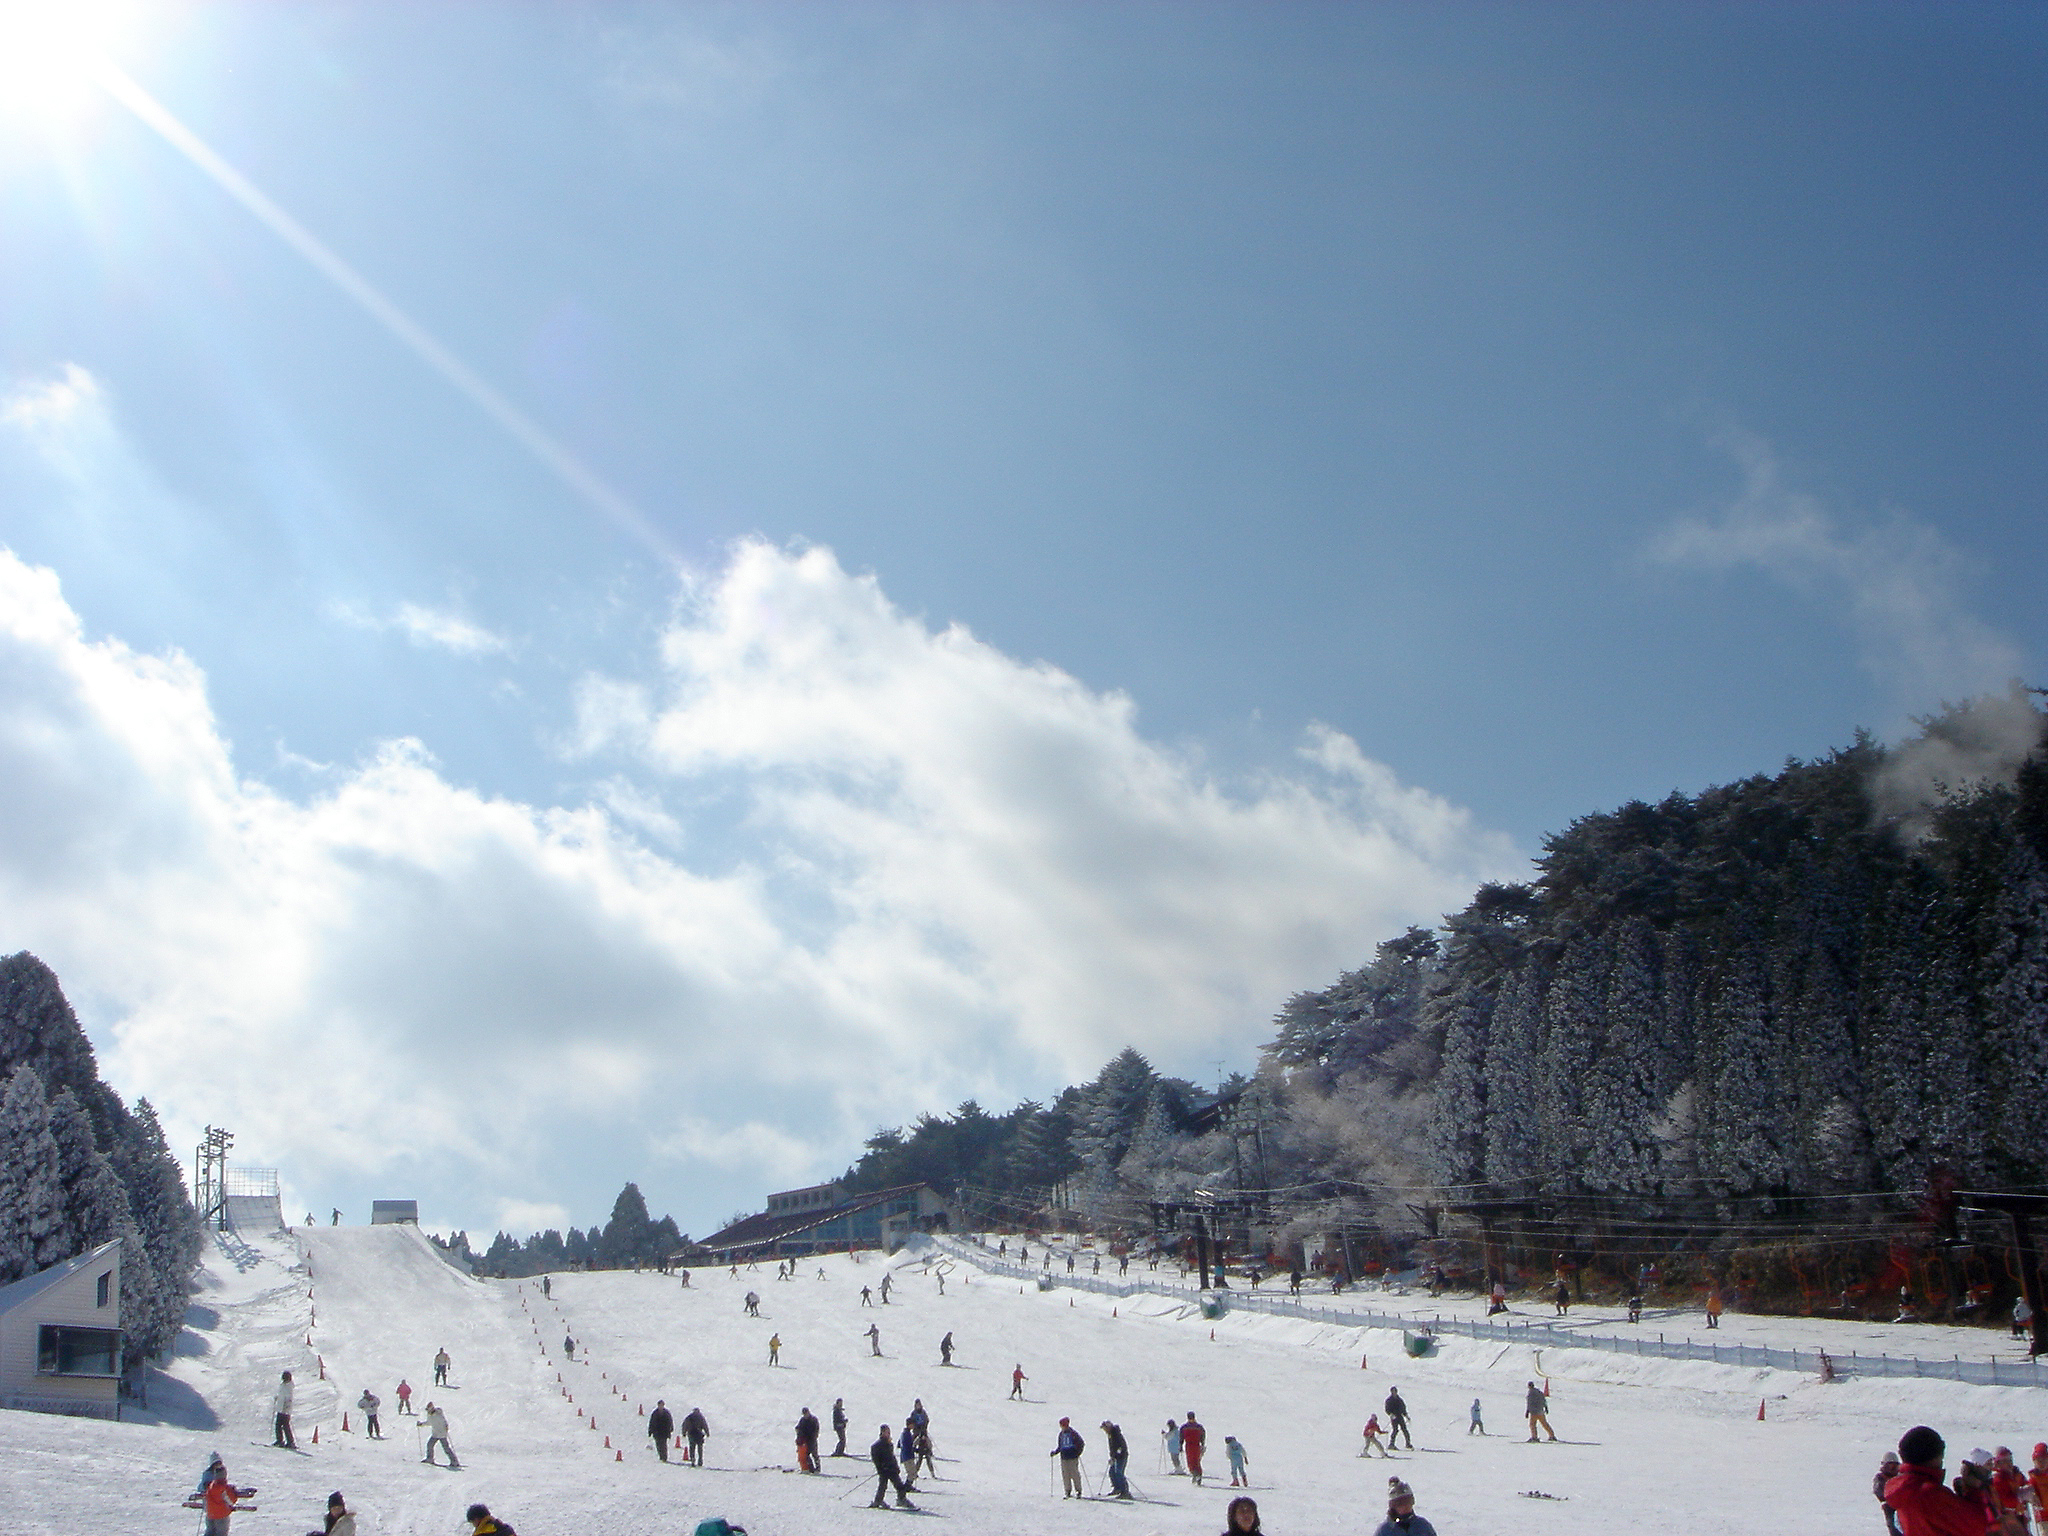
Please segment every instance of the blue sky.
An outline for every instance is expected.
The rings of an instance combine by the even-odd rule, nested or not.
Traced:
[[[695,1231],[773,1188],[843,1167],[866,1127],[958,1101],[1044,1094],[1130,1041],[1187,1076],[1248,1064],[1274,1007],[1521,861],[1574,814],[1770,769],[2019,675],[2040,682],[2048,22],[2034,6],[447,6],[115,7],[100,42],[137,83],[637,510],[638,531],[578,493],[158,134],[104,96],[0,113],[0,529],[14,627],[0,681],[0,786],[35,826],[0,873],[0,940],[57,964],[122,1087],[156,1097],[181,1135],[224,1118],[321,1206],[416,1190],[447,1224],[590,1219],[629,1175]],[[193,1067],[228,1043],[234,1084]]]

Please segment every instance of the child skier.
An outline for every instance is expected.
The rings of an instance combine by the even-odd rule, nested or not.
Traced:
[[[1370,1415],[1363,1432],[1364,1444],[1360,1453],[1361,1457],[1369,1457],[1375,1449],[1385,1458],[1390,1459],[1390,1453],[1381,1440],[1381,1425],[1377,1414]]]
[[[1249,1487],[1245,1471],[1248,1459],[1244,1446],[1233,1436],[1226,1435],[1224,1444],[1231,1473],[1231,1487]]]

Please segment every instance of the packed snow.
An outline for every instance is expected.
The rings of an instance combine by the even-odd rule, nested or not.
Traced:
[[[1926,1421],[1946,1435],[1953,1457],[1977,1444],[2025,1449],[2048,1434],[2048,1391],[1894,1379],[1819,1381],[1785,1372],[1446,1338],[1434,1359],[1405,1358],[1399,1333],[1237,1311],[1208,1320],[1174,1274],[1131,1273],[1175,1293],[1112,1297],[998,1277],[922,1240],[900,1254],[799,1260],[796,1279],[779,1283],[774,1265],[673,1276],[611,1272],[519,1281],[476,1282],[446,1264],[416,1228],[309,1228],[270,1238],[213,1242],[179,1353],[152,1383],[151,1406],[122,1424],[0,1412],[0,1529],[14,1533],[197,1532],[201,1517],[180,1504],[215,1449],[259,1507],[234,1519],[243,1536],[314,1531],[331,1490],[345,1493],[365,1536],[461,1532],[464,1507],[481,1500],[527,1536],[687,1532],[714,1514],[759,1535],[855,1531],[936,1516],[969,1533],[1064,1530],[1190,1536],[1221,1531],[1230,1496],[1222,1438],[1243,1441],[1265,1530],[1281,1535],[1370,1531],[1384,1514],[1387,1477],[1400,1475],[1441,1532],[1750,1531],[1880,1529],[1869,1477],[1904,1427]],[[1729,1315],[1726,1333],[1752,1343],[1925,1354],[1986,1349],[1990,1333]],[[882,1422],[898,1431],[916,1398],[929,1410],[938,1474],[913,1492],[921,1514],[867,1508],[876,1484],[865,1451]],[[656,1459],[644,1425],[658,1398],[677,1416],[700,1406],[712,1427],[704,1468]],[[849,1459],[825,1458],[823,1476],[797,1474],[792,1426],[806,1406],[826,1423],[836,1397],[847,1401]],[[398,1415],[399,1378],[446,1410],[461,1471],[423,1465],[418,1421]],[[1416,1450],[1361,1460],[1361,1427],[1396,1384],[1412,1407]],[[1210,1438],[1205,1487],[1166,1472],[1161,1431],[1192,1409]],[[1063,1415],[1086,1436],[1087,1501],[1058,1499],[1050,1453]],[[1103,1500],[1103,1419],[1124,1427],[1138,1503]],[[296,1374],[299,1454],[271,1448],[270,1395],[283,1368]],[[1525,1382],[1548,1382],[1557,1444],[1526,1443]],[[383,1398],[384,1441],[368,1441],[354,1404],[366,1385]],[[1415,1295],[1356,1300],[1445,1315],[1477,1304]],[[1641,1327],[1698,1336],[1700,1319],[1650,1312]],[[1612,1309],[1574,1309],[1574,1322],[1612,1332],[1627,1326]],[[444,1347],[454,1362],[448,1387],[433,1386],[432,1357]],[[1481,1399],[1488,1436],[1467,1433],[1472,1398]],[[1008,1399],[1014,1366],[1027,1373],[1023,1401]],[[939,1339],[953,1333],[954,1366],[939,1364]],[[743,1312],[749,1289],[762,1297],[758,1319]]]

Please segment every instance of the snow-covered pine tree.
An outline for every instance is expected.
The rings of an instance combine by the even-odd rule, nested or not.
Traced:
[[[1980,988],[1984,1001],[1984,1024],[1981,1048],[1991,1100],[1987,1122],[1986,1151],[1992,1178],[2013,1184],[2038,1184],[2048,1179],[2048,876],[2027,843],[2017,840],[2001,871],[1998,896],[1989,917]]]
[[[1534,1097],[1537,1083],[1536,1042],[1538,1002],[1536,965],[1524,964],[1505,982],[1500,1000],[1494,1011],[1485,1052],[1484,1179],[1497,1183],[1515,1183],[1535,1177],[1538,1172]]]
[[[1533,1101],[1537,1165],[1547,1189],[1555,1193],[1577,1190],[1589,1137],[1582,1098],[1602,1022],[1606,945],[1601,937],[1582,928],[1569,937],[1549,979],[1539,1011]]]
[[[170,1348],[181,1328],[188,1303],[188,1283],[197,1263],[203,1240],[178,1160],[171,1154],[155,1109],[146,1097],[134,1104],[122,1136],[107,1154],[127,1190],[130,1210],[141,1242],[150,1284],[141,1312],[130,1312],[124,1304],[123,1323],[128,1349],[133,1357],[158,1357]]]
[[[34,1067],[24,1064],[10,1072],[0,1097],[0,1284],[34,1274],[70,1255],[59,1149],[52,1128],[50,1107],[41,1077]]]
[[[1632,917],[1612,926],[1602,947],[1608,965],[1596,1037],[1587,1066],[1583,1094],[1583,1155],[1577,1172],[1583,1187],[1600,1192],[1646,1194],[1656,1190],[1659,1144],[1652,1128],[1664,1104],[1659,1088],[1656,1048],[1661,1034],[1661,1000],[1656,970],[1657,942],[1646,921]]]

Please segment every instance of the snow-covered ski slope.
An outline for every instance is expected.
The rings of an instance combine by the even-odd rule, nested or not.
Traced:
[[[1397,1334],[1245,1313],[1204,1321],[1190,1298],[1045,1292],[953,1262],[940,1295],[929,1251],[802,1262],[795,1282],[776,1282],[773,1269],[695,1272],[691,1287],[655,1274],[557,1275],[548,1301],[536,1282],[474,1282],[447,1266],[413,1228],[302,1228],[289,1237],[212,1247],[190,1329],[146,1423],[111,1424],[0,1412],[0,1533],[196,1532],[199,1517],[178,1507],[211,1450],[223,1452],[235,1482],[260,1486],[259,1512],[235,1517],[240,1536],[312,1531],[331,1489],[347,1494],[365,1536],[420,1532],[458,1536],[463,1506],[481,1498],[529,1536],[686,1531],[719,1513],[759,1535],[851,1531],[936,1516],[975,1536],[1031,1530],[1205,1536],[1220,1529],[1229,1496],[1222,1437],[1242,1439],[1266,1528],[1284,1536],[1372,1529],[1390,1472],[1408,1479],[1443,1534],[1663,1530],[1696,1533],[1876,1528],[1868,1481],[1878,1455],[1912,1422],[1936,1424],[1957,1453],[1977,1444],[2028,1446],[2048,1433],[2048,1393],[1931,1382],[1868,1380],[1826,1385],[1793,1374],[1557,1349],[1544,1354],[1559,1445],[1524,1442],[1523,1384],[1539,1372],[1530,1350],[1450,1338],[1434,1360],[1404,1359]],[[931,1415],[940,1476],[917,1491],[925,1516],[867,1510],[866,1444],[921,1397]],[[1087,1435],[1090,1489],[1100,1486],[1104,1417],[1119,1421],[1132,1443],[1136,1505],[1052,1498],[1050,1451],[1061,1414]],[[700,1406],[713,1426],[706,1469],[657,1462],[642,1430],[657,1396],[678,1415]],[[393,1389],[401,1374],[448,1411],[462,1472],[424,1467],[413,1421],[397,1417]],[[825,1420],[843,1395],[851,1417],[850,1460],[826,1459],[822,1478],[795,1474],[792,1426],[805,1405]],[[1418,1445],[1386,1465],[1357,1457],[1360,1425],[1397,1383],[1412,1406]],[[1210,1432],[1208,1486],[1161,1474],[1160,1429],[1192,1408]],[[269,1393],[283,1367],[299,1376],[298,1456],[269,1448]],[[353,1403],[366,1384],[383,1396],[387,1441],[366,1442]],[[1743,1318],[1744,1336],[1811,1344],[1811,1323]],[[431,1356],[444,1346],[455,1362],[449,1389],[431,1386]],[[886,1271],[896,1280],[889,1306],[859,1304]],[[1481,1398],[1491,1437],[1467,1436],[1466,1408]],[[1029,1375],[1024,1402],[1008,1401],[1012,1365]],[[953,1332],[956,1366],[938,1365],[938,1341]],[[742,1314],[747,1290],[761,1294],[761,1318]],[[576,1363],[561,1358],[565,1330],[579,1341]],[[782,1338],[781,1365],[766,1363],[771,1333]],[[863,1335],[880,1326],[882,1358]]]

